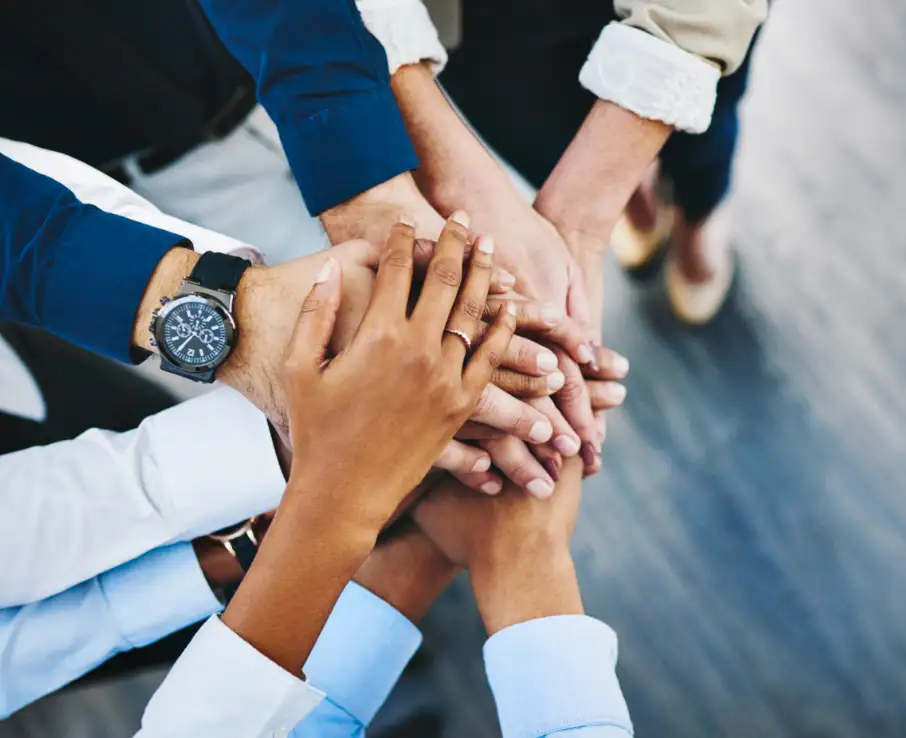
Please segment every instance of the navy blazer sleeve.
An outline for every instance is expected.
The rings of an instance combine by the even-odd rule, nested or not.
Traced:
[[[298,185],[310,211],[317,214],[403,172],[416,168],[418,161],[390,87],[389,72],[383,46],[366,30],[354,0],[199,0],[225,45],[256,80],[258,98],[275,122]]]
[[[39,327],[94,352],[129,362],[135,315],[151,275],[164,254],[176,245],[190,245],[183,237],[117,216],[80,202],[68,188],[0,154],[0,319]]]

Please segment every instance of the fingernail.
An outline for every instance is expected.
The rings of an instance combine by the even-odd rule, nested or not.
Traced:
[[[565,378],[564,374],[558,371],[555,371],[547,377],[547,389],[553,393],[558,391],[565,385]]]
[[[558,435],[553,439],[553,444],[557,451],[566,456],[572,457],[576,455],[580,449],[579,443],[573,438],[567,435]]]
[[[599,369],[599,364],[597,356],[597,352],[594,346],[590,345],[590,349],[591,359],[589,365],[592,370],[597,372]]]
[[[457,210],[450,216],[450,220],[455,222],[461,225],[466,228],[469,228],[470,222],[470,217],[465,211],[461,210]]]
[[[550,352],[545,351],[540,353],[537,359],[537,366],[540,371],[547,373],[557,370],[558,366],[558,361],[556,356]]]
[[[477,241],[477,247],[480,252],[487,254],[493,254],[495,249],[495,245],[492,237],[488,235],[481,235]]]
[[[577,350],[578,361],[582,364],[590,363],[594,358],[594,354],[589,345],[585,344],[581,344]]]
[[[503,269],[497,268],[497,281],[499,285],[506,288],[510,288],[514,286],[516,282],[516,278],[514,275]]]
[[[474,472],[484,472],[490,469],[491,463],[490,459],[487,457],[480,457],[475,463],[471,471]]]
[[[509,302],[506,307],[507,313],[511,316],[515,316],[517,313],[517,305],[513,302]]]
[[[605,392],[610,402],[617,404],[622,403],[626,396],[627,392],[626,387],[623,385],[615,382],[611,382],[604,385]]]
[[[618,354],[614,354],[612,362],[612,369],[618,378],[623,378],[628,374],[629,368],[629,363],[628,359]]]
[[[409,227],[416,228],[415,223],[408,215],[402,214],[398,216],[398,223]]]
[[[543,443],[550,439],[553,432],[552,426],[549,421],[536,421],[532,426],[530,430],[529,437],[530,440],[536,443]]]
[[[526,485],[527,491],[537,498],[540,499],[547,499],[553,494],[553,485],[548,481],[541,479],[534,479]]]
[[[563,311],[556,306],[552,305],[547,305],[541,308],[540,313],[542,320],[549,326],[555,326],[563,317]]]
[[[488,495],[495,495],[499,493],[502,487],[501,482],[490,481],[480,485],[481,491]]]
[[[600,440],[602,444],[606,438],[607,427],[606,418],[602,414],[597,420],[597,427]]]
[[[559,471],[556,464],[550,459],[542,461],[542,465],[548,473],[555,483],[559,480]]]
[[[585,467],[589,468],[594,466],[598,455],[593,444],[587,441],[582,443],[580,450],[580,455],[583,461]]]
[[[329,257],[322,266],[318,272],[315,278],[314,284],[321,284],[327,282],[331,277],[334,267],[335,260],[331,257]]]

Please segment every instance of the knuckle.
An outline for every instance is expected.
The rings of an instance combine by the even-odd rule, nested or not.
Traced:
[[[561,400],[568,402],[574,401],[580,398],[584,391],[583,382],[574,378],[567,378],[563,387],[559,390],[558,394]]]
[[[312,313],[318,311],[322,304],[322,300],[314,296],[309,296],[304,300],[301,311],[304,314]]]
[[[412,254],[404,250],[398,249],[393,249],[388,252],[384,260],[385,264],[390,267],[401,268],[407,269],[412,267],[413,262],[413,258]]]
[[[516,366],[521,367],[529,366],[533,363],[534,355],[532,344],[523,340],[517,341],[511,341],[510,347]]]
[[[486,353],[488,364],[495,370],[501,365],[502,361],[502,357],[500,353],[490,348]]]
[[[460,303],[460,310],[464,315],[472,320],[477,321],[481,319],[484,309],[484,304],[471,298],[463,297]]]
[[[486,386],[482,391],[474,407],[474,415],[484,417],[494,414],[495,404],[492,398],[492,394],[490,386]]]
[[[439,281],[446,285],[453,287],[458,287],[461,281],[461,264],[453,259],[449,258],[443,258],[435,261],[432,265],[432,272]]]

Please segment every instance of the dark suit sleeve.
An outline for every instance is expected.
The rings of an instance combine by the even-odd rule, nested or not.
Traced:
[[[387,60],[381,44],[366,30],[354,0],[199,0],[224,44],[255,78],[259,100],[275,122],[299,188],[310,211],[317,214],[403,172],[416,168],[418,161],[390,87]]]
[[[125,361],[131,360],[131,341],[135,315],[151,275],[164,254],[173,247],[190,245],[183,237],[117,216],[80,202],[68,188],[0,154],[0,319],[40,327],[86,349]]]

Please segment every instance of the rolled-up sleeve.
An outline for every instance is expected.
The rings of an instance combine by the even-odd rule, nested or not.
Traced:
[[[767,18],[768,6],[767,0],[615,0],[616,13],[628,25],[639,29],[670,43],[691,54],[714,63],[727,75],[740,67],[758,26]]]
[[[311,213],[318,213],[416,166],[418,162],[390,86],[388,63],[382,46],[365,27],[354,0],[273,0],[265,4],[254,0],[200,0],[203,7],[224,44],[255,78],[259,99],[276,124],[296,181]]]

